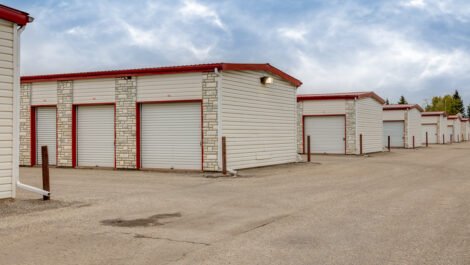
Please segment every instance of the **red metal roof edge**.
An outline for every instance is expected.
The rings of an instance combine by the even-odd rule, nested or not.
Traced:
[[[439,116],[443,115],[445,117],[447,116],[445,112],[443,111],[436,111],[426,112],[426,111],[422,113],[422,116]]]
[[[402,105],[398,104],[395,104],[391,105],[384,105],[383,110],[385,111],[402,110],[407,110],[415,108],[419,110],[420,112],[424,112],[424,110],[420,105],[416,104],[404,104]]]
[[[371,97],[380,103],[383,104],[385,103],[385,100],[379,96],[374,92],[370,91],[366,92],[349,92],[341,93],[319,94],[310,94],[298,95],[297,97],[297,101],[316,100],[327,100],[348,99],[358,99]]]
[[[10,21],[17,24],[21,26],[23,26],[30,22],[30,18],[29,14],[23,11],[19,10],[0,4],[0,18],[6,20]]]
[[[173,66],[150,68],[116,70],[103,71],[68,73],[43,75],[25,76],[21,77],[21,83],[43,82],[58,81],[103,78],[113,78],[127,76],[134,76],[153,75],[182,73],[199,72],[211,72],[216,68],[220,71],[246,71],[250,70],[259,71],[265,71],[278,76],[298,87],[302,85],[301,81],[274,67],[269,64],[245,64],[223,63],[215,63],[211,64],[187,65],[177,66]]]

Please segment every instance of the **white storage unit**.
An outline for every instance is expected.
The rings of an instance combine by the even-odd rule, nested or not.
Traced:
[[[308,116],[304,118],[304,125],[305,135],[311,137],[311,152],[314,153],[341,154],[345,154],[345,116]],[[307,140],[303,143],[307,145]],[[305,146],[306,151],[308,146]]]
[[[390,147],[405,147],[405,125],[404,121],[384,121],[384,146],[388,146],[388,136],[390,136]]]
[[[54,107],[39,107],[35,109],[36,117],[36,164],[41,165],[42,163],[42,157],[41,146],[48,146],[49,165],[56,165],[56,108]]]
[[[307,152],[307,136],[310,135],[311,139],[311,153],[339,154],[360,154],[361,148],[360,144],[362,135],[362,151],[364,154],[384,151],[382,143],[383,139],[382,105],[385,101],[373,92],[351,92],[349,93],[321,94],[298,95],[299,115],[301,120],[298,124],[301,133],[302,145],[299,146],[299,152],[303,153]]]
[[[423,112],[421,116],[422,131],[422,135],[421,139],[424,145],[426,142],[426,132],[428,135],[428,144],[441,144],[447,142],[447,117],[445,112],[441,111],[436,111],[432,112]]]
[[[418,105],[405,104],[403,105],[398,104],[394,105],[383,105],[384,114],[383,112],[384,132],[384,145],[388,146],[388,136],[391,136],[391,147],[413,148],[422,146],[422,137],[423,133],[422,128],[422,119],[421,114],[424,110]],[[401,137],[397,134],[400,130],[402,133],[402,140],[398,139]]]
[[[461,142],[462,140],[461,127],[461,121],[462,117],[459,113],[459,115],[452,115],[448,116],[449,136],[450,141],[455,142]]]
[[[428,144],[437,144],[439,139],[438,129],[438,125],[436,124],[423,124],[422,127],[422,133],[423,131],[422,137],[423,143],[426,143],[426,136],[428,139]]]
[[[114,167],[114,105],[98,105],[96,106],[78,106],[76,111],[77,119],[77,167]]]
[[[19,104],[19,50],[19,26],[25,26],[31,19],[27,13],[2,5],[0,5],[0,105],[0,199],[9,198],[14,198],[16,195],[16,187],[15,178],[19,173],[19,164],[18,160],[19,154]]]
[[[468,118],[464,118],[462,119],[461,120],[461,126],[462,140],[464,141],[468,141],[469,139],[469,120]]]
[[[141,168],[166,169],[183,169],[198,170],[202,168],[201,153],[201,102],[193,103],[174,103],[152,104],[141,104]]]

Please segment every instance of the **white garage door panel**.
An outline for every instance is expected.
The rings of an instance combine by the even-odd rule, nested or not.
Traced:
[[[391,147],[404,147],[404,122],[402,121],[384,121],[384,145],[387,146],[388,144],[388,136],[390,136],[391,140]]]
[[[452,126],[448,126],[447,129],[447,133],[449,141],[455,141],[456,137],[454,135],[454,127]]]
[[[426,125],[422,125],[422,133],[423,131],[422,139],[424,144],[426,141],[426,133],[428,133],[428,143],[431,144],[435,144],[439,141],[437,141],[438,137],[438,132],[437,134],[438,129],[436,124],[424,124]]]
[[[344,139],[345,135],[345,123],[344,116],[331,116],[329,117],[306,117],[304,126],[305,128],[305,144],[307,144],[307,136],[310,135],[311,141],[311,153],[345,154],[345,143]],[[307,146],[304,150],[307,151]]]
[[[42,157],[41,146],[48,146],[49,164],[54,166],[56,163],[56,107],[40,107],[36,109],[36,154],[37,164],[40,165],[42,164]]]
[[[200,103],[170,103],[168,104],[143,104],[141,111],[141,150],[142,168],[148,168],[185,169],[197,170],[201,169],[201,108]]]
[[[114,106],[80,106],[77,110],[77,156],[78,166],[87,167],[114,167]]]

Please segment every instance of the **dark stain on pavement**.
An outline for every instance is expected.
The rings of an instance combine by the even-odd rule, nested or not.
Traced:
[[[114,219],[110,219],[101,221],[101,225],[120,227],[147,227],[160,226],[165,224],[169,222],[167,222],[162,221],[166,219],[177,218],[181,217],[181,213],[168,213],[166,214],[159,214],[155,215],[145,218],[126,220],[120,218]]]

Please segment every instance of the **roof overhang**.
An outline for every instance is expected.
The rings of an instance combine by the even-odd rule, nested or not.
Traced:
[[[383,108],[384,111],[404,110],[416,109],[421,112],[424,112],[424,110],[420,105],[416,104],[407,104],[399,105],[401,104],[397,104],[393,105],[384,105]]]
[[[43,75],[25,76],[21,77],[21,82],[25,83],[59,81],[86,79],[111,78],[130,76],[160,75],[167,74],[172,74],[198,72],[212,72],[216,69],[219,71],[263,71],[276,75],[290,83],[296,87],[303,85],[301,81],[274,67],[269,64],[244,64],[222,63],[215,63],[213,64],[189,65],[149,68],[117,70],[105,71],[85,72],[57,74]]]
[[[385,100],[373,92],[352,92],[350,93],[342,93],[320,94],[310,94],[298,95],[297,97],[297,101],[304,101],[325,100],[344,100],[353,99],[372,98],[379,102],[380,104],[384,104]]]
[[[27,24],[28,23],[33,21],[33,18],[29,16],[29,14],[25,12],[0,4],[0,19],[3,19],[12,22],[21,26],[23,26]]]
[[[446,117],[447,116],[445,112],[441,111],[443,112],[424,112],[423,111],[422,116],[442,116]]]

